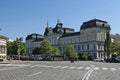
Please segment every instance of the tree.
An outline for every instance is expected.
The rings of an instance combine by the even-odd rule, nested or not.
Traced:
[[[52,53],[55,55],[60,55],[60,51],[57,47],[53,46],[52,49]]]
[[[72,45],[66,45],[65,48],[65,54],[68,59],[72,58],[77,59],[78,57],[78,55],[76,51],[75,50],[74,46]]]
[[[16,40],[12,42],[7,42],[7,54],[10,55],[18,55],[18,49],[20,49],[20,55],[24,56],[28,55],[26,53],[25,43],[21,42],[23,41],[23,38],[21,36],[20,38],[16,38]]]
[[[120,38],[115,37],[113,42],[111,44],[111,51],[112,53],[118,55],[116,56],[120,57]]]
[[[40,54],[44,55],[42,54],[47,55],[52,55],[50,54],[55,55],[59,55],[60,53],[60,51],[57,47],[53,46],[53,48],[48,40],[43,40],[40,45],[42,46],[38,47],[37,47],[33,49],[33,54]]]
[[[107,58],[108,56],[109,58],[110,54],[111,49],[110,51],[111,44],[111,40],[110,33],[108,32],[106,32],[106,38],[105,42],[104,49],[107,54]]]
[[[47,40],[43,40],[41,43],[41,50],[42,54],[51,54],[52,52],[52,46],[51,46],[49,41]]]

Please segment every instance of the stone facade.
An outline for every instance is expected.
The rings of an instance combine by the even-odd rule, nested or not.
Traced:
[[[7,57],[7,44],[8,38],[4,36],[0,35],[0,58],[1,60],[5,60]]]
[[[75,32],[74,29],[68,28],[64,28],[62,23],[61,22],[57,22],[56,26],[54,27],[56,28],[49,27],[48,24],[45,30],[44,36],[44,40],[45,39],[49,40],[52,46],[55,46],[59,48],[61,52],[62,56],[63,55],[65,50],[65,46],[66,44],[70,44],[74,45],[74,46],[76,50],[79,54],[88,54],[92,55],[93,58],[96,58],[103,59],[104,45],[105,40],[106,36],[106,32],[110,31],[111,30],[109,24],[105,21],[104,21],[97,19],[93,19],[86,22],[83,22],[83,23],[80,28],[80,31],[79,32]]]
[[[34,48],[39,47],[40,47],[40,44],[43,39],[43,36],[38,34],[31,34],[27,36],[26,39],[26,45],[27,53],[31,56]]]

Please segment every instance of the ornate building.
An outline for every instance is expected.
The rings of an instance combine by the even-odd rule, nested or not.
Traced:
[[[4,36],[0,35],[0,58],[1,60],[5,60],[7,56],[7,44],[8,38]]]
[[[27,53],[30,55],[32,55],[32,52],[34,48],[39,47],[40,47],[40,44],[43,39],[43,36],[38,34],[31,34],[27,36],[26,39],[26,45]]]
[[[110,31],[111,30],[109,24],[105,21],[104,21],[97,19],[93,19],[86,22],[83,22],[83,23],[80,28],[80,31],[79,32],[75,32],[74,29],[68,28],[63,27],[63,24],[61,22],[57,22],[56,26],[54,27],[56,28],[49,27],[47,23],[47,26],[45,30],[44,37],[44,39],[46,39],[50,41],[52,46],[55,46],[59,48],[61,52],[61,55],[63,55],[65,50],[65,46],[66,44],[70,44],[74,45],[74,46],[76,50],[79,54],[88,54],[92,55],[93,58],[96,58],[103,59],[104,45],[105,40],[106,36],[106,32]]]

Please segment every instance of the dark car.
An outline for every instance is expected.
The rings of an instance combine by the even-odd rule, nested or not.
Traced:
[[[112,57],[113,58],[108,58],[104,59],[105,62],[116,63],[120,63],[120,60],[118,58]]]

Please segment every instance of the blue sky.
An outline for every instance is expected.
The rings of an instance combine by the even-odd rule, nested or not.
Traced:
[[[113,34],[120,33],[120,27],[119,29],[120,23],[120,0],[0,0],[0,28],[2,29],[0,32],[0,34],[8,37],[13,40],[15,40],[17,36],[18,37],[22,37],[25,39],[28,34],[34,33],[43,34],[48,20],[49,24],[49,26],[53,27],[55,26],[57,21],[57,17],[59,17],[60,21],[63,23],[64,27],[74,28],[76,30],[74,31],[79,31],[80,27],[82,24],[84,22],[95,18],[107,21],[110,24],[111,28],[111,33]]]

